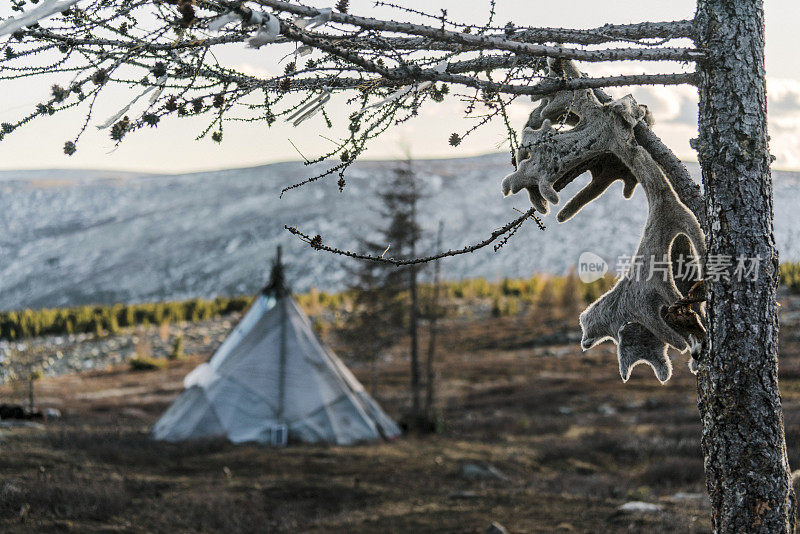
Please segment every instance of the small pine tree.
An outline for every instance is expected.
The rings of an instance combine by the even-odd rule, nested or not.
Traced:
[[[29,345],[22,350],[13,349],[9,351],[7,363],[5,364],[10,372],[9,375],[10,380],[16,389],[17,386],[27,386],[27,397],[29,407],[32,411],[35,405],[34,396],[34,382],[42,377],[50,362],[48,350],[45,346]]]
[[[168,356],[170,360],[178,360],[184,357],[183,339],[182,335],[178,335],[175,340],[171,351]]]
[[[353,310],[343,335],[356,349],[356,357],[372,359],[374,391],[377,371],[377,357],[406,330],[410,336],[411,388],[412,403],[409,424],[417,427],[422,422],[421,377],[417,328],[419,317],[417,288],[418,268],[414,265],[400,267],[374,262],[361,262],[353,274]],[[380,230],[381,239],[374,242],[366,242],[361,245],[378,256],[384,254],[396,258],[406,258],[415,257],[422,230],[417,221],[417,205],[421,197],[417,178],[409,163],[395,170],[394,177],[386,189],[379,194],[381,205],[380,216],[389,224]]]
[[[116,315],[111,314],[108,320],[108,330],[110,334],[114,335],[118,334],[120,330],[118,320]]]
[[[135,312],[134,307],[129,305],[125,307],[123,317],[124,317],[123,322],[124,326],[135,326],[136,322]]]

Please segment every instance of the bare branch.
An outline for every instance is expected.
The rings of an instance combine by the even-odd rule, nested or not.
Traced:
[[[512,34],[509,38],[516,41],[531,43],[546,43],[550,42],[569,43],[587,45],[621,41],[638,41],[644,39],[661,39],[694,38],[695,30],[693,20],[681,20],[680,21],[658,22],[644,22],[636,24],[616,25],[607,24],[601,27],[586,30],[557,28],[542,28],[521,30]]]
[[[535,215],[535,209],[531,208],[520,217],[493,231],[489,237],[482,241],[456,250],[450,250],[426,257],[409,259],[398,259],[368,254],[361,254],[332,247],[323,244],[321,236],[312,237],[292,226],[285,225],[284,228],[310,245],[312,248],[352,258],[390,264],[398,266],[411,265],[425,263],[446,257],[455,256],[474,252],[489,245],[505,234],[513,235],[527,219],[533,219],[541,231],[546,229],[540,218]],[[507,239],[494,248],[496,252],[507,240]]]
[[[670,22],[647,22],[625,25],[607,25],[592,29],[536,28],[518,30],[510,34],[504,34],[505,38],[514,41],[533,44],[564,43],[587,45],[615,42],[629,42],[649,46],[662,43],[654,43],[642,40],[649,39],[669,40],[694,37],[694,29],[693,22],[689,20]],[[440,41],[435,41],[426,37],[398,37],[380,40],[369,37],[336,36],[332,38],[346,41],[355,47],[366,46],[377,49],[419,50],[423,49],[456,51],[462,46]]]
[[[523,85],[502,84],[481,80],[472,76],[460,76],[431,69],[412,71],[407,68],[389,69],[367,59],[356,53],[345,50],[326,41],[296,30],[283,24],[282,31],[285,36],[337,56],[369,72],[379,74],[385,78],[405,83],[413,81],[439,81],[459,84],[480,89],[511,94],[538,96],[545,95],[564,90],[572,90],[616,86],[639,85],[665,85],[696,84],[696,74],[623,75],[611,77],[570,79],[564,78],[548,78],[535,85]],[[511,58],[495,63],[496,67],[514,64]],[[472,62],[463,62],[462,69],[474,69],[476,65]]]
[[[381,20],[356,16],[343,13],[331,13],[331,21],[360,27],[360,28],[420,36],[483,50],[503,50],[523,55],[569,59],[591,62],[629,60],[648,60],[697,61],[704,57],[701,50],[686,48],[626,48],[595,50],[585,50],[520,42],[493,35],[476,35],[444,30],[430,26]],[[255,0],[260,4],[280,11],[308,17],[317,16],[320,12],[316,9],[295,5],[279,0]]]
[[[625,25],[607,25],[592,29],[536,28],[522,29],[503,35],[506,39],[519,42],[540,44],[553,43],[565,43],[586,45],[616,42],[628,42],[648,46],[661,45],[663,41],[681,38],[694,38],[693,20],[682,20],[671,22],[647,22]],[[398,50],[426,50],[459,51],[463,49],[463,45],[440,41],[425,37],[397,37],[382,39],[371,37],[345,35],[347,36],[330,36],[331,39],[346,43],[351,48],[369,48],[379,50],[393,49]],[[656,38],[659,42],[652,42]]]
[[[606,87],[640,85],[698,85],[697,73],[675,73],[677,74],[633,75],[624,75],[594,78],[545,78],[538,84],[530,88],[530,90],[519,94],[544,95],[564,90],[575,90]]]
[[[402,76],[400,71],[390,71],[391,75],[384,79],[368,80],[360,78],[337,76],[292,79],[291,90],[296,91],[322,88],[347,90],[362,88],[369,83],[377,86],[398,83],[410,84],[420,81],[435,81],[459,84],[493,93],[536,96],[542,96],[563,90],[571,90],[638,85],[696,85],[697,77],[695,73],[662,74],[658,75],[624,75],[607,77],[575,79],[545,78],[535,85],[521,85],[497,83],[466,76],[458,76],[446,73],[440,74],[432,70],[425,70],[411,78],[406,70]],[[241,73],[225,72],[223,73],[208,69],[200,69],[203,76],[231,81],[247,86],[268,89],[277,89],[281,82],[281,77],[266,80]],[[455,71],[471,71],[466,61],[464,65],[450,64],[455,66]]]
[[[217,45],[243,42],[248,38],[248,34],[230,34],[206,39],[180,40],[172,43],[144,42],[132,39],[126,40],[101,38],[96,36],[80,37],[69,35],[60,35],[52,31],[37,29],[28,29],[25,34],[33,38],[60,43],[70,46],[109,46],[124,49],[136,48],[142,52],[169,52],[211,47]]]

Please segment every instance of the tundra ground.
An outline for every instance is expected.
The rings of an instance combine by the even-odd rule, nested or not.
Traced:
[[[147,430],[180,391],[183,376],[210,355],[196,354],[155,371],[133,372],[128,367],[42,379],[37,386],[39,405],[60,408],[63,418],[37,428],[3,428],[0,446],[0,528],[5,532],[432,532],[483,532],[494,520],[513,532],[709,532],[710,518],[705,493],[694,376],[686,368],[685,356],[674,355],[674,376],[665,386],[658,383],[648,367],[639,365],[626,385],[619,378],[614,347],[608,343],[583,354],[576,343],[548,345],[541,342],[576,329],[562,320],[517,316],[454,321],[444,325],[437,366],[441,432],[431,435],[406,435],[394,442],[348,447],[292,445],[280,450],[254,445],[232,445],[220,440],[174,445],[152,442]],[[784,300],[781,357],[781,383],[790,463],[800,466],[800,345],[790,299]],[[401,340],[393,360],[381,363],[376,397],[391,416],[400,417],[408,403],[407,366]],[[643,501],[661,506],[657,513],[622,513],[616,508],[629,501]],[[371,379],[368,366],[353,364],[354,371],[366,386]],[[499,475],[471,469],[492,466]],[[11,394],[6,385],[0,395]]]

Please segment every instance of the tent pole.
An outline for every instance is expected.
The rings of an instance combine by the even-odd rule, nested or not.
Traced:
[[[283,296],[280,291],[275,296],[280,306],[281,320],[280,327],[279,368],[279,390],[278,423],[284,423],[286,388],[286,362],[287,356],[286,351],[287,339],[287,312]],[[281,269],[281,248],[279,245],[277,253],[277,268]]]
[[[281,322],[279,364],[279,397],[278,418],[279,424],[284,422],[286,379],[286,309],[283,302],[281,302]]]

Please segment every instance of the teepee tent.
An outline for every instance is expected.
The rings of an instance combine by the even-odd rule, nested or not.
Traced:
[[[224,435],[233,442],[255,442],[285,444],[286,440],[345,445],[384,438],[391,439],[401,434],[399,428],[382,410],[337,356],[318,340],[306,316],[292,298],[284,283],[280,252],[272,270],[270,283],[256,299],[250,309],[208,362],[200,365],[184,378],[185,389],[153,427],[153,437],[158,440],[175,441]]]

